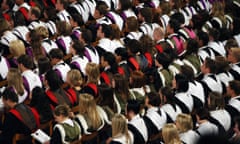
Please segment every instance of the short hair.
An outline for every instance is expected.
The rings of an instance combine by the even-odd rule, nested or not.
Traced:
[[[161,86],[160,91],[163,97],[164,96],[166,98],[166,102],[164,103],[174,104],[175,103],[174,92],[172,88],[168,86],[164,87],[162,87]]]
[[[170,19],[168,24],[172,29],[173,27],[174,32],[177,32],[180,28],[180,24],[178,20],[174,19]]]
[[[185,114],[178,114],[178,116],[176,118],[176,122],[177,122],[179,127],[178,128],[179,132],[182,133],[189,131],[187,130],[192,130],[193,128],[193,123],[191,115]]]
[[[72,30],[72,28],[70,24],[65,21],[58,21],[56,24],[57,30],[59,34],[65,36],[69,36],[71,34]]]
[[[33,7],[29,10],[31,10],[31,14],[33,14],[36,18],[40,18],[41,14],[41,9],[40,11],[39,7],[35,6],[36,7]]]
[[[85,47],[84,47],[83,43],[82,43],[78,40],[74,40],[72,46],[72,47],[76,52],[78,55],[82,57],[83,56],[84,56]]]
[[[136,114],[138,114],[140,111],[140,103],[136,100],[128,100],[127,103],[127,112],[130,112],[131,111],[135,113]]]
[[[118,48],[115,50],[115,54],[119,56],[121,56],[122,60],[127,60],[128,56],[127,49],[125,48],[120,48],[122,47]]]
[[[141,52],[141,44],[138,40],[134,39],[133,39],[129,40],[129,41],[126,46],[126,48],[130,50],[130,52],[134,53],[135,54],[139,52]]]
[[[209,37],[207,33],[203,31],[199,31],[197,34],[199,41],[200,39],[203,43],[203,45],[207,45],[209,41]]]
[[[155,107],[159,107],[161,103],[160,95],[158,93],[154,92],[149,92],[151,93],[147,93],[146,96],[146,98],[147,96],[149,100],[149,104]]]
[[[121,8],[122,12],[123,10],[127,10],[132,7],[132,5],[131,0],[119,0],[119,1],[121,4]]]
[[[78,24],[78,26],[83,26],[84,24],[84,22],[82,16],[76,13],[72,13],[74,14],[71,14],[72,20]]]
[[[58,1],[63,5],[64,9],[67,9],[68,5],[68,0],[57,0],[56,3]]]
[[[155,60],[160,64],[162,65],[164,69],[168,69],[168,66],[172,63],[172,59],[170,55],[168,53],[164,52],[162,53],[157,53]]]
[[[198,43],[195,39],[191,39],[191,38],[187,40],[187,46],[186,50],[187,50],[185,54],[185,55],[196,54],[198,53],[198,47],[199,47]]]
[[[59,116],[61,115],[65,117],[68,117],[70,112],[70,108],[66,105],[58,105],[54,110],[54,115]]]
[[[139,12],[144,18],[147,23],[151,23],[152,21],[152,17],[153,13],[152,15],[152,9],[148,7],[143,7],[145,8],[141,8],[139,11]]]
[[[234,58],[239,62],[240,62],[240,48],[234,47],[235,48],[231,48],[230,50],[232,53]]]
[[[11,100],[9,101],[14,102],[18,103],[18,97],[16,93],[10,88],[6,88],[2,94],[2,98],[5,100]]]
[[[228,50],[235,47],[238,47],[238,43],[237,43],[236,39],[228,39],[225,45],[225,49]]]
[[[117,24],[111,24],[112,30],[112,37],[110,38],[115,39],[116,39],[120,40],[121,36],[121,32]]]
[[[170,16],[170,19],[174,19],[178,21],[180,24],[184,24],[185,23],[185,19],[184,16],[181,12],[177,12]]]
[[[194,80],[195,76],[194,78],[194,72],[192,68],[190,66],[186,65],[183,65],[180,67],[181,71],[180,69],[181,73],[181,74],[185,75],[188,79],[188,80],[192,81],[190,80]]]
[[[102,29],[102,33],[104,33],[104,36],[107,38],[111,38],[112,32],[112,27],[109,25],[105,24],[101,24]]]
[[[210,102],[209,106],[208,106],[210,110],[216,110],[216,108],[220,109],[224,109],[225,105],[225,103],[224,96],[217,92],[211,92],[211,94],[210,92],[208,96],[210,100]]]
[[[177,91],[180,92],[187,92],[189,87],[189,85],[188,80],[186,76],[182,74],[176,74],[175,77],[177,87]]]
[[[90,44],[91,43],[93,38],[92,35],[91,31],[88,29],[84,29],[81,31],[81,35],[82,39],[86,42],[84,43]]]
[[[113,53],[109,52],[105,52],[102,56],[104,60],[104,61],[108,62],[109,66],[110,64],[111,69],[110,70],[113,74],[118,73],[118,65],[116,61],[116,59]]]
[[[139,26],[139,24],[137,18],[133,16],[129,17],[126,19],[126,21],[127,27],[129,31],[137,31]]]
[[[26,53],[26,50],[24,44],[21,40],[13,40],[15,41],[11,41],[9,44],[9,50],[11,54],[15,57],[18,57]]]
[[[231,81],[229,83],[229,87],[234,91],[236,95],[240,95],[240,81],[236,80]]]
[[[22,55],[19,57],[18,57],[17,61],[20,65],[21,64],[28,69],[32,69],[34,64],[33,65],[33,60],[32,59],[29,55],[25,54],[23,55]]]
[[[102,15],[106,15],[108,11],[108,6],[104,3],[102,3],[96,6],[96,10],[98,10],[101,16]]]
[[[216,73],[216,62],[210,58],[208,57],[207,57],[204,62],[206,68],[210,68],[209,69],[211,73]]]
[[[196,110],[196,115],[199,116],[200,121],[201,120],[208,119],[210,115],[208,109],[203,107],[199,108]]]
[[[220,32],[215,28],[210,28],[208,33],[210,34],[208,35],[213,37],[215,41],[218,41],[220,36]]]
[[[51,59],[55,58],[58,59],[63,59],[64,55],[62,51],[63,50],[57,49],[59,48],[56,48],[52,49],[49,53],[50,60]]]
[[[215,57],[216,67],[216,73],[226,72],[229,71],[230,67],[229,63],[225,57],[221,56],[217,56]]]

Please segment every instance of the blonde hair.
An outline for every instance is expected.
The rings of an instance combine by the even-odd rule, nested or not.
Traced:
[[[83,82],[83,80],[80,72],[78,71],[80,70],[73,69],[69,71],[68,71],[67,75],[71,84],[74,86],[81,86]]]
[[[84,94],[80,94],[79,103],[79,114],[80,114],[89,118],[89,123],[92,124],[92,128],[96,130],[100,127],[101,123],[102,123],[101,120],[99,113],[98,114],[96,103],[93,96],[89,94],[85,94],[87,93]]]
[[[93,83],[97,84],[100,76],[100,72],[99,67],[97,64],[93,63],[87,63],[86,68],[85,67],[86,74],[88,77],[88,82],[93,82]]]
[[[162,128],[162,133],[163,139],[165,143],[166,144],[181,144],[180,138],[176,127],[175,124],[171,123],[164,125],[163,130]]]
[[[26,52],[24,44],[21,40],[13,40],[15,41],[11,41],[9,45],[9,49],[11,54],[15,57],[18,57],[24,54],[25,54],[25,50]]]
[[[225,7],[223,3],[221,2],[214,2],[212,6],[212,15],[216,17],[220,18],[220,21],[221,19],[223,23],[226,24],[227,22],[227,21],[224,15],[225,12],[224,11]]]
[[[121,134],[125,135],[127,139],[126,144],[130,143],[129,142],[129,137],[130,139],[128,132],[127,120],[124,115],[120,114],[115,114],[113,118],[112,119],[112,136],[113,138],[119,136],[119,134]]]
[[[24,94],[24,90],[23,81],[21,74],[19,70],[15,68],[10,68],[7,75],[8,87],[14,87],[15,91],[16,89],[17,94],[21,95],[20,96]]]
[[[177,124],[178,122],[177,126],[180,133],[187,132],[189,130],[193,129],[193,125],[192,118],[190,115],[186,114],[179,114],[176,119]]]
[[[37,27],[36,30],[37,35],[38,35],[42,38],[40,39],[48,38],[49,37],[49,33],[47,29],[45,27],[41,26],[39,27]]]

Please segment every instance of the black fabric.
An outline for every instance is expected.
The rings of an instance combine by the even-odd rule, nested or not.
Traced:
[[[137,128],[130,124],[128,124],[128,129],[133,133],[134,137],[134,144],[144,144],[145,142],[145,141],[142,135],[137,129]]]

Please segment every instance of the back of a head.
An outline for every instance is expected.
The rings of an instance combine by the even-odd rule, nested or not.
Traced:
[[[24,54],[25,55],[21,55],[20,58],[19,56],[17,60],[19,64],[22,64],[25,68],[30,69],[34,68],[33,67],[33,62],[32,58],[28,55]]]
[[[162,87],[160,90],[162,97],[163,95],[162,100],[164,100],[163,96],[164,97],[166,98],[166,103],[173,104],[174,102],[174,91],[170,88],[172,87]]]
[[[159,107],[161,103],[160,95],[158,93],[154,92],[149,92],[151,93],[147,93],[146,96],[146,98],[147,96],[149,100],[148,103],[149,104],[155,107]]]
[[[126,48],[120,48],[122,47],[118,48],[115,50],[115,54],[122,57],[120,58],[123,60],[127,60],[128,56],[128,54]]]
[[[178,126],[177,124],[179,132],[182,133],[189,131],[187,130],[192,130],[193,128],[193,123],[191,115],[185,114],[179,114],[176,119],[176,123],[178,123]]]
[[[180,144],[181,142],[179,136],[178,131],[175,125],[176,124],[170,123],[167,124],[166,123],[162,129],[162,135],[163,139],[166,144],[172,144],[172,143],[176,144]]]
[[[229,87],[233,90],[236,95],[240,95],[240,81],[238,80],[234,80],[229,82]]]
[[[81,35],[82,39],[86,42],[84,43],[90,44],[91,43],[93,38],[92,39],[92,34],[90,30],[86,29],[84,29],[80,32],[82,32]]]
[[[141,52],[141,44],[138,40],[132,39],[131,41],[130,39],[126,46],[127,49],[130,50],[131,53],[135,54],[139,52]]]
[[[109,25],[105,24],[101,24],[102,30],[102,31],[104,34],[105,38],[111,38],[112,36],[111,37],[112,33],[112,27]]]
[[[113,93],[113,89],[106,84],[102,84],[98,86],[99,94],[99,99],[98,97],[99,101],[98,105],[99,104],[101,106],[109,106],[113,111],[114,109],[114,100]]]
[[[60,78],[54,70],[50,70],[46,73],[45,78],[46,79],[48,84],[50,88],[50,90],[54,91],[60,88],[62,84],[61,78]]]
[[[213,41],[218,41],[220,36],[220,34],[218,30],[214,28],[210,28],[212,29],[209,29],[209,37],[211,37],[215,40]]]
[[[152,22],[152,9],[148,7],[143,7],[145,8],[141,8],[139,11],[140,14],[144,17],[145,21],[145,22],[150,23]]]
[[[134,112],[135,115],[139,114],[140,110],[140,103],[136,100],[128,100],[127,103],[127,112],[131,112],[130,111]]]
[[[168,53],[164,52],[162,53],[157,53],[156,57],[156,61],[163,66],[164,69],[168,69],[168,66],[172,63],[172,59],[170,55]]]
[[[216,73],[216,67],[217,69],[216,64],[216,62],[212,59],[208,57],[207,57],[204,62],[206,68],[209,68],[211,74],[212,73]]]
[[[181,68],[181,74],[185,75],[187,79],[191,81],[192,80],[194,80],[194,71],[193,70],[190,66],[186,65],[182,65]]]
[[[202,108],[198,108],[196,111],[196,114],[199,118],[201,120],[207,120],[209,117],[209,112],[207,108],[201,107]]]
[[[141,71],[133,71],[130,76],[131,80],[130,83],[133,89],[134,88],[140,88],[146,85],[146,78],[145,74]]]
[[[207,45],[209,41],[209,37],[207,33],[202,31],[199,31],[197,34],[199,40],[201,40],[203,44],[203,46]]]
[[[176,74],[175,76],[176,84],[177,88],[176,86],[178,92],[187,92],[189,87],[189,85],[188,80],[186,76],[182,74]]]
[[[139,26],[138,27],[139,24],[137,19],[133,16],[129,17],[126,19],[126,21],[127,27],[129,31],[137,31]]]
[[[18,97],[16,93],[10,88],[6,88],[2,94],[2,98],[5,100],[8,100],[12,102],[18,103]]]
[[[170,16],[170,19],[174,19],[178,21],[180,24],[184,24],[185,23],[185,19],[182,13],[178,12],[177,12]]]
[[[174,19],[170,19],[168,24],[169,24],[170,27],[173,28],[173,29],[175,33],[178,32],[179,28],[180,30],[180,24],[178,20]]]
[[[62,51],[62,50],[55,48],[56,49],[52,49],[49,53],[49,55],[51,59],[55,58],[60,60],[63,59],[64,55]]]
[[[208,106],[210,110],[223,109],[225,107],[225,103],[224,96],[217,92],[210,92],[208,96],[210,100],[210,104]]]
[[[62,115],[61,116],[65,117],[69,117],[70,109],[67,105],[58,105],[54,110],[54,115],[58,116]]]

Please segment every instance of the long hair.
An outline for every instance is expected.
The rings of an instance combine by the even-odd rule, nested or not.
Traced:
[[[120,94],[122,99],[123,99],[126,103],[129,98],[129,88],[127,78],[120,74],[115,74],[113,77],[115,84],[114,90],[115,92]]]
[[[101,124],[101,119],[99,113],[97,112],[97,108],[96,103],[93,96],[92,96],[88,94],[82,94],[80,95],[79,108],[79,114],[83,115],[89,118],[89,123],[93,124],[92,125],[93,130],[94,129],[98,129]]]
[[[193,128],[193,124],[192,117],[190,115],[186,114],[179,114],[176,119],[177,127],[180,133],[183,133],[189,131],[187,130],[192,130]]]
[[[126,137],[126,144],[130,143],[129,142],[129,138],[130,138],[128,131],[127,120],[124,115],[120,114],[115,114],[113,118],[112,119],[112,136],[113,138],[116,137],[120,135],[125,135]]]
[[[113,93],[113,89],[106,84],[102,84],[98,86],[99,94],[99,98],[97,104],[100,106],[107,106],[112,109],[115,113],[117,111],[116,109],[116,105],[114,99]]]
[[[88,80],[87,79],[88,84],[89,82],[93,82],[93,83],[97,84],[100,77],[100,73],[99,66],[97,64],[93,63],[87,63],[86,67],[85,69]]]
[[[166,144],[181,144],[180,138],[176,127],[175,124],[170,123],[168,124],[167,124],[163,127],[162,132],[163,139],[165,143]]]
[[[10,68],[8,73],[7,75],[8,87],[12,87],[16,90],[17,94],[22,95],[24,94],[24,90],[23,81],[21,74],[19,70],[15,68]]]

